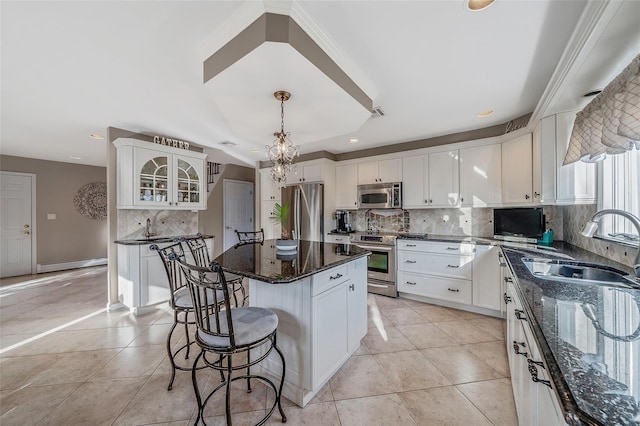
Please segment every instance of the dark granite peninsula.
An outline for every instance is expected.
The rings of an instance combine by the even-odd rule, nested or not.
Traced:
[[[321,242],[299,241],[297,250],[293,252],[278,251],[273,240],[268,240],[261,244],[248,244],[231,248],[215,259],[225,271],[247,277],[249,286],[249,305],[273,309],[277,313],[279,320],[277,339],[285,358],[286,370],[283,394],[302,408],[313,398],[335,373],[360,346],[360,341],[367,332],[367,251],[353,246]],[[262,364],[262,373],[268,376],[279,377],[282,367],[279,357],[271,355]]]
[[[640,425],[640,286],[636,288],[620,285],[605,285],[587,281],[544,279],[531,273],[526,258],[556,258],[553,254],[527,250],[503,248],[507,260],[514,274],[513,280],[516,296],[521,300],[524,316],[542,356],[554,392],[562,408],[564,420],[570,424],[609,425]],[[610,265],[611,261],[601,258],[599,263]],[[628,272],[628,267],[620,266],[623,271]],[[519,359],[518,355],[509,354],[515,359]]]

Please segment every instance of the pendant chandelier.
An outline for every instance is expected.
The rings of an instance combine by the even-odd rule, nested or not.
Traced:
[[[284,102],[290,99],[291,93],[284,91],[278,91],[274,93],[274,97],[281,102],[281,127],[280,131],[274,133],[275,139],[272,144],[266,146],[268,158],[272,162],[271,175],[271,180],[284,186],[286,182],[286,176],[294,171],[294,158],[299,156],[299,146],[294,146],[290,139],[290,133],[286,133],[284,129]]]

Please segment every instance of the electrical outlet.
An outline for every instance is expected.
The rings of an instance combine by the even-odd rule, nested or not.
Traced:
[[[56,220],[57,217],[55,213],[53,214],[47,214],[47,219],[50,220]]]

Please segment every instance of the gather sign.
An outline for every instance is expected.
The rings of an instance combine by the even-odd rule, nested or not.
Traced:
[[[188,150],[189,148],[189,144],[190,143],[179,140],[158,136],[154,136],[153,138],[153,142],[157,144],[174,147],[176,148]]]

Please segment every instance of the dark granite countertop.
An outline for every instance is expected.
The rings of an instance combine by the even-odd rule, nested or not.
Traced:
[[[586,282],[557,281],[540,278],[531,274],[522,259],[528,257],[544,258],[571,257],[581,261],[595,262],[630,272],[630,267],[618,264],[600,256],[564,243],[556,243],[557,253],[503,247],[504,252],[515,274],[516,289],[520,294],[525,312],[540,350],[544,357],[557,394],[565,412],[565,418],[569,424],[622,425],[640,425],[640,290],[609,286]]]
[[[177,238],[193,239],[198,237],[198,235],[180,235],[176,236],[162,236],[146,238],[116,240],[114,243],[124,245],[141,245],[157,243],[162,243],[173,242]],[[203,235],[204,239],[213,238],[215,237],[212,235]]]
[[[289,283],[364,256],[369,255],[369,251],[350,245],[306,241],[298,240],[298,249],[294,253],[276,250],[275,240],[265,240],[263,244],[258,243],[241,245],[230,248],[214,260],[222,265],[224,271],[274,284]]]

